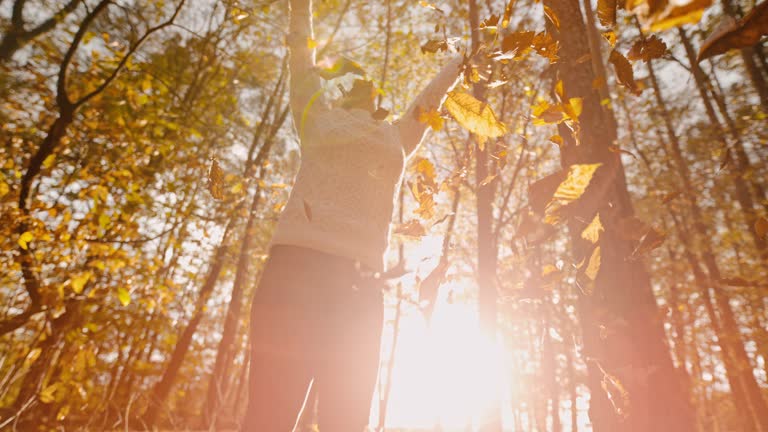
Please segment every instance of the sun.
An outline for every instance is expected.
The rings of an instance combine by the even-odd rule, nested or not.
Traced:
[[[502,367],[505,352],[498,343],[481,332],[477,312],[477,305],[473,302],[447,302],[445,292],[471,289],[468,285],[453,282],[443,286],[430,323],[418,308],[412,305],[405,307],[401,318],[398,342],[396,349],[391,392],[388,405],[387,428],[420,429],[432,429],[438,425],[446,430],[466,430],[476,424],[482,413],[503,397],[505,389],[509,389],[507,376]],[[383,354],[391,350],[392,325],[384,333]],[[371,422],[375,426],[378,421],[378,393],[374,398]]]

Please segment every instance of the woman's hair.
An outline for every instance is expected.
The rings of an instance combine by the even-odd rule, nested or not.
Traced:
[[[373,85],[373,82],[361,79],[355,79],[352,87],[349,91],[345,91],[342,87],[342,96],[337,102],[338,106],[345,109],[349,109],[356,108],[365,110],[372,113],[376,110],[375,105],[375,101],[376,91]]]

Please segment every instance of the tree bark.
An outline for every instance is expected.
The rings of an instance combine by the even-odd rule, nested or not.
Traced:
[[[558,70],[567,97],[582,97],[583,112],[579,120],[581,131],[581,144],[577,145],[569,128],[561,124],[560,133],[565,142],[561,152],[561,162],[564,169],[579,163],[602,163],[587,193],[599,197],[597,208],[586,209],[570,222],[572,240],[577,262],[586,253],[587,246],[579,235],[586,224],[575,219],[591,221],[598,211],[606,229],[600,240],[602,262],[591,293],[583,295],[578,309],[583,332],[585,354],[589,357],[589,384],[591,395],[590,417],[595,431],[695,431],[692,412],[672,361],[648,275],[641,262],[631,258],[634,245],[620,236],[618,230],[620,221],[634,214],[620,158],[610,150],[617,138],[613,113],[602,110],[600,95],[591,87],[595,74],[590,63],[576,61],[590,52],[587,35],[578,0],[545,0],[544,4],[552,9],[560,20],[562,29],[569,29],[566,35],[550,24],[548,28],[560,43]],[[613,407],[602,389],[603,379],[610,379],[609,374],[620,382],[629,397],[628,404],[618,400],[618,411]],[[602,324],[610,329],[611,335],[602,338],[599,329]]]

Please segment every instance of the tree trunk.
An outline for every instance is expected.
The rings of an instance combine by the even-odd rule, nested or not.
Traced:
[[[150,397],[150,402],[142,420],[149,427],[155,426],[158,419],[158,414],[163,407],[167,397],[176,379],[185,357],[191,345],[192,339],[203,316],[207,302],[215,286],[224,264],[226,253],[229,247],[230,236],[235,227],[236,216],[230,218],[221,240],[211,260],[211,265],[202,286],[191,318],[179,337],[160,381],[153,387]]]
[[[648,275],[640,261],[629,259],[635,246],[620,236],[617,229],[621,220],[634,215],[621,161],[610,149],[616,140],[615,119],[600,106],[600,95],[591,87],[595,76],[590,64],[576,61],[590,52],[578,0],[545,0],[544,4],[552,9],[568,33],[561,34],[553,25],[547,25],[560,44],[558,69],[567,97],[582,97],[583,113],[580,118],[581,144],[577,146],[570,129],[563,125],[559,131],[565,142],[560,156],[563,168],[580,163],[602,163],[589,188],[601,198],[597,209],[588,209],[570,222],[576,262],[586,253],[587,246],[579,236],[586,223],[575,221],[579,218],[590,222],[598,211],[605,230],[600,240],[602,262],[591,293],[582,296],[578,310],[583,331],[585,355],[592,359],[589,363],[589,384],[591,395],[590,417],[595,431],[695,431],[692,412],[672,361]],[[615,400],[618,406],[616,411],[602,389],[603,379],[618,379],[630,401]],[[599,328],[602,324],[610,328],[611,336],[602,339]]]
[[[497,329],[497,300],[498,296],[496,286],[496,251],[493,235],[493,201],[495,189],[492,182],[484,186],[480,185],[488,175],[489,154],[491,141],[477,149],[475,172],[476,176],[477,244],[478,249],[477,264],[478,300],[480,327],[485,337],[495,344]],[[482,415],[479,428],[481,432],[501,432],[500,391],[491,396],[492,403]],[[469,0],[469,23],[471,30],[471,47],[473,52],[479,49],[481,43],[479,29],[479,12],[476,0]],[[476,83],[473,87],[473,95],[481,101],[485,101],[485,86]]]

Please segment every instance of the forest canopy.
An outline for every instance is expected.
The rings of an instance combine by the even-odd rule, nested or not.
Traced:
[[[394,122],[450,55],[462,56],[461,81],[447,96],[441,109],[416,113],[431,131],[408,165],[393,219],[380,373],[370,421],[375,430],[588,431],[768,431],[768,65],[765,42],[768,31],[768,1],[566,0],[314,0],[315,37],[305,42],[316,51],[325,93],[355,99],[375,95],[374,119]],[[237,429],[247,404],[250,304],[269,250],[271,236],[301,162],[301,146],[288,103],[287,0],[0,0],[0,430]],[[315,431],[317,405],[311,392],[299,428]]]

